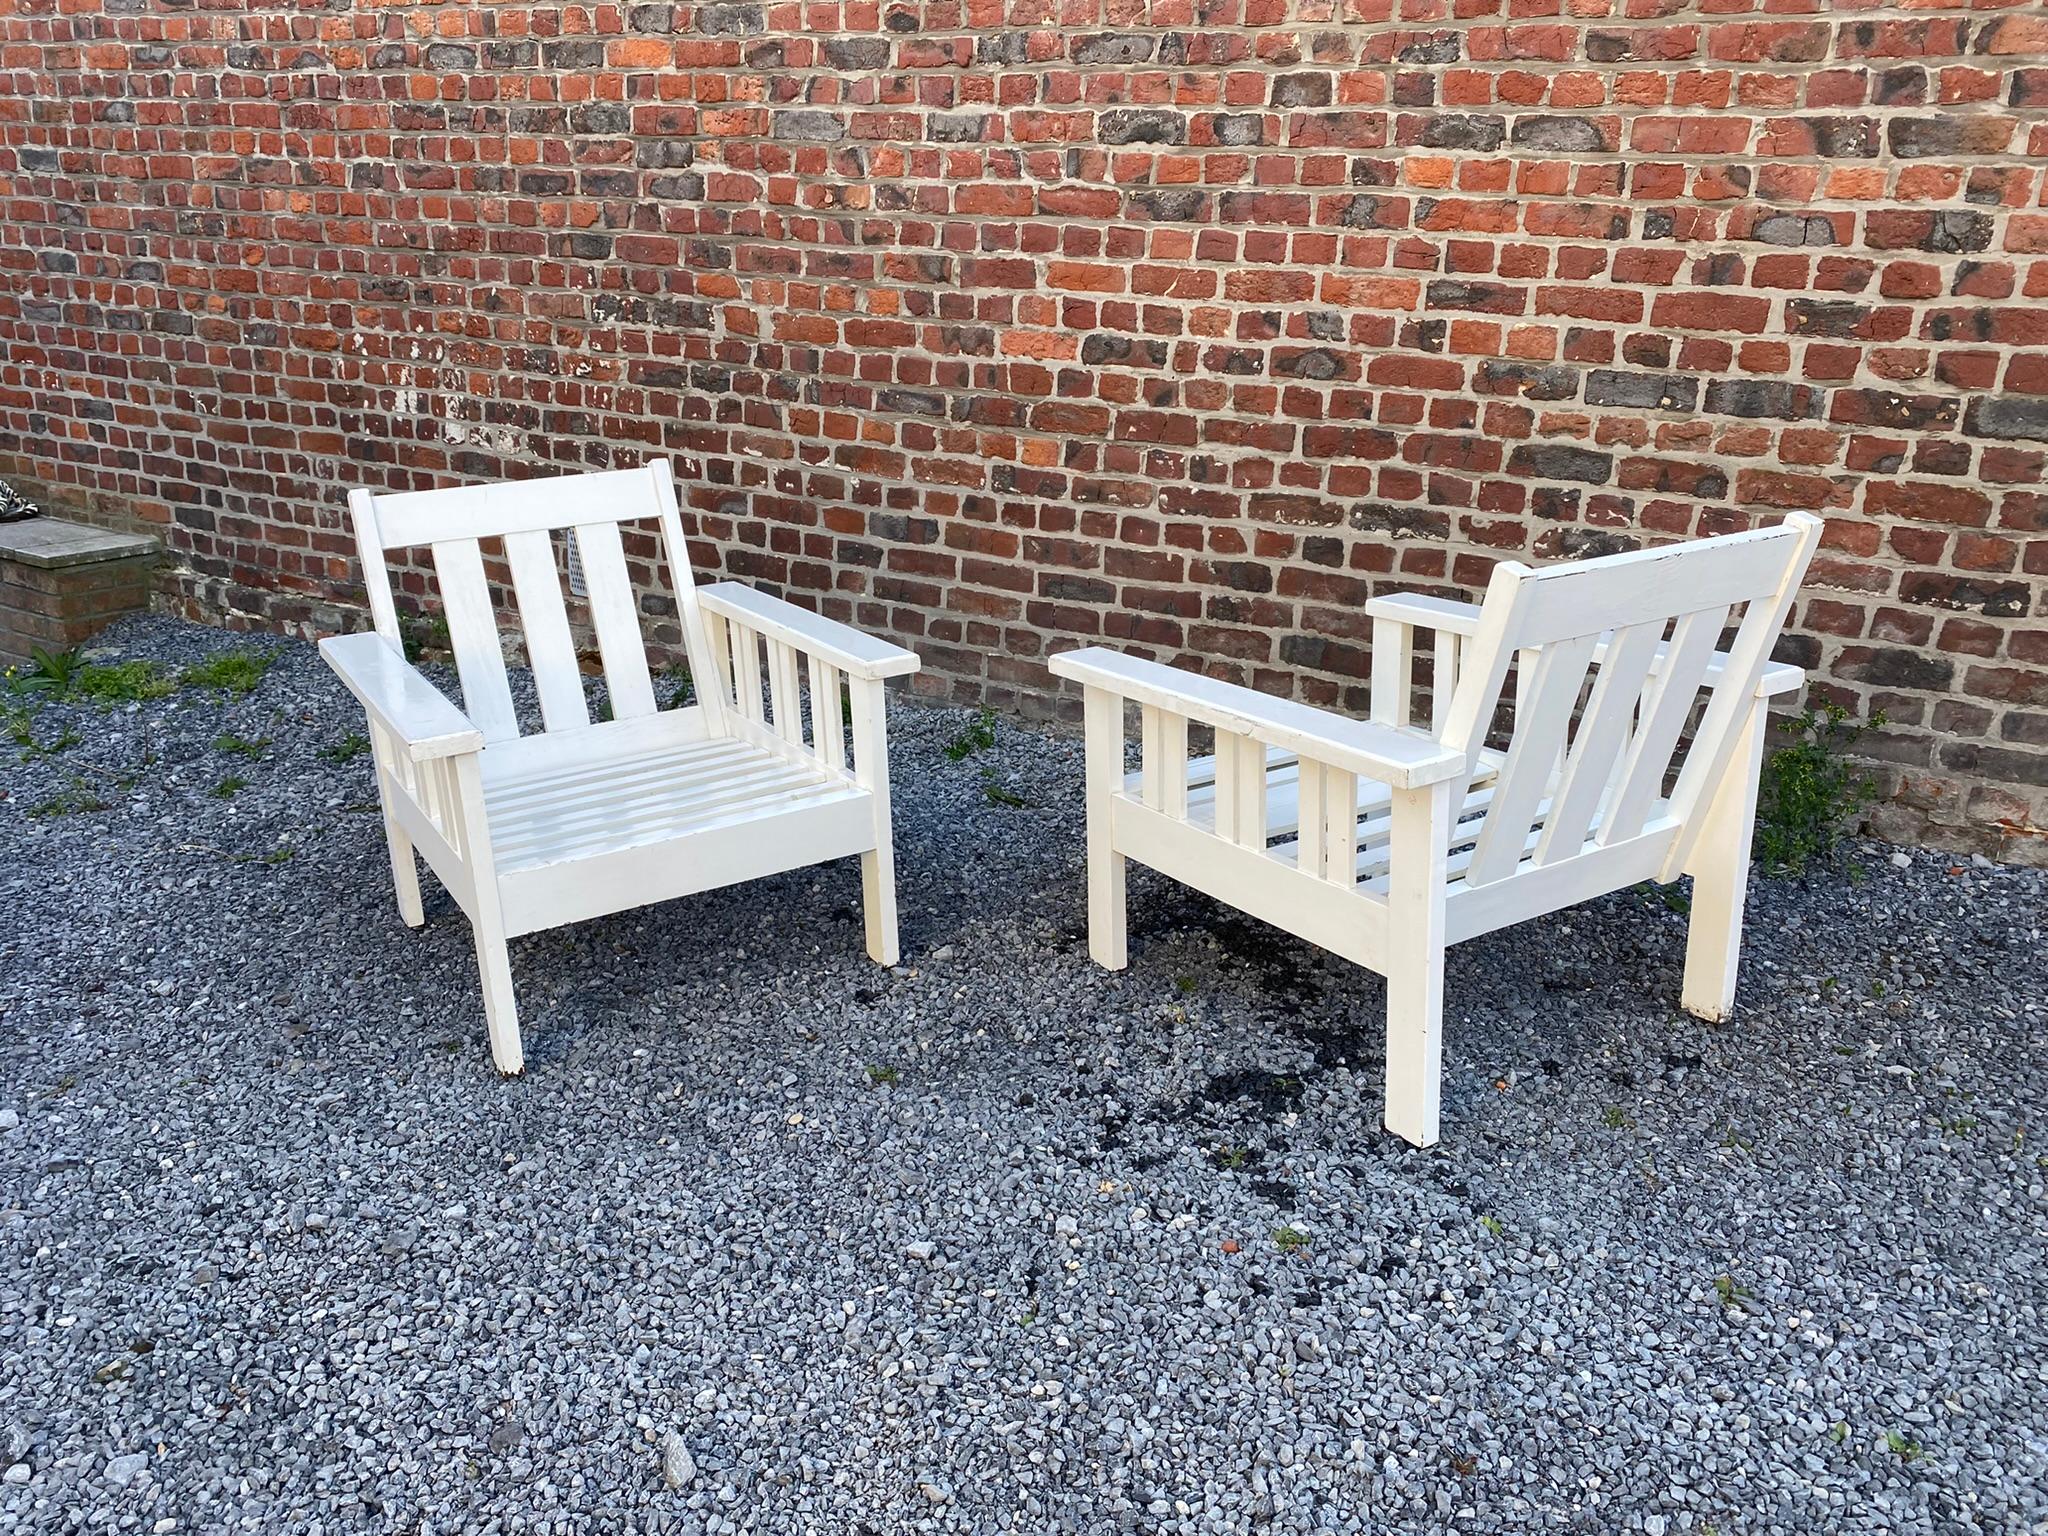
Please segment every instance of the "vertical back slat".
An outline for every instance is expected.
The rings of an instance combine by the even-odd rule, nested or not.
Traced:
[[[349,492],[348,501],[351,522],[363,571],[366,592],[375,631],[393,645],[401,645],[401,638],[391,586],[386,553],[371,493],[364,488]]]
[[[1297,866],[1304,874],[1322,875],[1325,844],[1326,809],[1324,796],[1326,773],[1324,765],[1312,759],[1302,757],[1298,763],[1297,798]]]
[[[1528,833],[1567,734],[1597,635],[1554,642],[1535,651],[1534,666],[1527,665],[1530,652],[1525,650],[1513,735],[1465,877],[1471,887],[1492,883],[1515,871],[1528,842]]]
[[[763,722],[763,705],[761,675],[760,639],[756,632],[739,625],[730,625],[733,656],[733,676],[737,709],[744,718],[757,723]]]
[[[545,531],[525,530],[504,535],[505,554],[512,573],[519,614],[546,728],[551,731],[583,726],[589,724],[585,697],[554,556],[553,538]]]
[[[492,606],[478,539],[468,538],[432,544],[431,549],[462,689],[465,712],[488,742],[517,738],[518,730],[504,664],[502,645]]]
[[[803,729],[797,675],[797,661],[795,649],[785,642],[771,638],[767,642],[768,677],[773,730],[783,740],[799,746],[803,744]]]
[[[1616,633],[1609,642],[1535,853],[1534,862],[1539,865],[1580,852],[1599,805],[1614,777],[1648,673],[1662,637],[1662,622],[1630,626]]]
[[[1140,774],[1142,804],[1151,809],[1160,810],[1164,803],[1162,743],[1162,726],[1163,712],[1158,706],[1146,704],[1141,706],[1141,751]]]
[[[1233,787],[1237,803],[1233,818],[1236,840],[1241,846],[1262,851],[1266,847],[1267,807],[1266,753],[1264,744],[1252,736],[1233,737],[1238,766]]]
[[[1675,747],[1693,704],[1728,611],[1724,606],[1683,615],[1678,621],[1644,695],[1639,726],[1633,734],[1619,784],[1596,837],[1603,846],[1639,835],[1651,803],[1659,793]]]
[[[814,753],[827,769],[836,773],[844,772],[846,765],[844,708],[841,693],[841,673],[834,667],[813,657],[809,661]]]
[[[695,686],[697,702],[705,711],[714,731],[723,729],[726,695],[711,685],[714,676],[729,686],[729,652],[716,642],[696,592],[688,548],[679,517],[670,462],[660,458],[648,466],[656,501],[658,521],[674,594],[687,660]]]
[[[626,719],[653,714],[656,707],[642,634],[617,522],[575,523],[574,534],[584,571],[590,610],[603,662],[614,719]]]
[[[1462,637],[1445,630],[1437,630],[1434,637],[1431,695],[1431,733],[1441,737],[1448,723],[1460,676],[1462,653]]]
[[[1369,702],[1370,716],[1374,721],[1398,727],[1409,724],[1413,675],[1414,628],[1396,619],[1376,618],[1373,624]]]
[[[1188,719],[1182,715],[1169,713],[1162,719],[1160,747],[1162,763],[1162,812],[1178,820],[1185,820],[1188,813],[1189,766],[1188,745]]]
[[[1318,831],[1324,842],[1323,873],[1326,878],[1348,889],[1355,885],[1358,844],[1358,791],[1356,773],[1326,767],[1323,790],[1324,812],[1322,824]]]
[[[722,615],[705,614],[706,634],[711,654],[710,668],[698,689],[700,697],[709,703],[714,695],[722,713],[735,702],[734,689],[732,642],[727,621]]]

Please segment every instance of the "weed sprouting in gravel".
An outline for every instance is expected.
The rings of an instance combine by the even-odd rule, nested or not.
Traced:
[[[1632,1123],[1623,1109],[1617,1105],[1609,1105],[1602,1111],[1601,1122],[1604,1127],[1611,1130],[1621,1130],[1629,1127]]]
[[[870,1064],[865,1068],[866,1074],[871,1084],[880,1086],[893,1085],[900,1080],[900,1069],[889,1065]]]
[[[208,791],[212,797],[223,800],[230,799],[237,793],[248,786],[249,780],[240,776],[231,774],[221,779]]]
[[[1909,1465],[1920,1459],[1924,1453],[1923,1447],[1900,1430],[1888,1430],[1885,1437],[1887,1448],[1904,1462]]]
[[[1753,846],[1756,858],[1773,871],[1795,875],[1802,873],[1810,861],[1831,853],[1851,822],[1876,795],[1876,782],[1858,773],[1844,755],[1867,730],[1886,724],[1883,712],[1873,713],[1865,722],[1852,722],[1847,710],[1831,702],[1777,725],[1793,739],[1767,756],[1761,773]]]
[[[217,735],[213,744],[216,750],[229,754],[242,756],[253,762],[260,761],[272,743],[272,738],[268,736],[251,739],[229,732]]]
[[[108,810],[108,803],[100,797],[87,780],[75,775],[65,786],[33,808],[31,815],[40,818],[52,818]]]
[[[275,657],[247,649],[236,648],[220,652],[185,669],[182,679],[187,685],[207,689],[225,697],[246,695],[258,685]]]
[[[1276,1244],[1284,1253],[1293,1254],[1304,1252],[1309,1248],[1311,1240],[1307,1234],[1289,1225],[1283,1225],[1274,1230],[1273,1237]]]
[[[1502,1238],[1505,1233],[1505,1227],[1498,1218],[1488,1212],[1479,1216],[1478,1220],[1481,1227],[1492,1237],[1496,1239]]]
[[[1001,784],[991,770],[983,774],[983,794],[988,803],[1001,807],[1017,809],[1030,808],[1031,802],[1025,797],[1020,795]]]
[[[369,738],[360,732],[351,731],[336,741],[320,749],[319,755],[323,760],[336,765],[345,764],[368,752],[371,746]]]
[[[996,745],[996,718],[992,710],[984,708],[943,748],[945,756],[953,762],[959,762]]]
[[[87,665],[78,672],[69,691],[76,696],[107,708],[122,703],[155,701],[169,696],[177,690],[178,680],[151,660],[133,660],[119,663]]]
[[[1723,1307],[1734,1307],[1754,1299],[1754,1292],[1734,1279],[1732,1275],[1724,1273],[1713,1280],[1713,1287]]]
[[[1249,1155],[1244,1147],[1227,1144],[1216,1148],[1212,1155],[1212,1161],[1219,1170],[1236,1171],[1246,1167]]]

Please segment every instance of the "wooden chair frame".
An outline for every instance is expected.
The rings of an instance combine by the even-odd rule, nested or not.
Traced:
[[[366,711],[398,909],[408,926],[424,922],[415,855],[422,856],[472,921],[494,1061],[507,1074],[525,1065],[506,942],[523,934],[850,855],[860,855],[868,955],[885,966],[898,960],[884,682],[917,670],[916,654],[734,583],[695,588],[667,460],[643,468],[392,495],[353,491],[349,503],[375,629],[321,641],[321,654]],[[698,702],[686,708],[658,709],[620,527],[638,519],[655,524]],[[385,555],[391,548],[430,546],[465,702],[459,710],[405,659]],[[523,736],[516,718],[482,541],[499,541],[511,578],[545,730]],[[572,528],[587,586],[589,617],[606,679],[611,719],[591,720],[562,585],[556,531]]]
[[[1090,955],[1112,970],[1126,965],[1125,862],[1132,858],[1387,978],[1386,1125],[1416,1146],[1439,1139],[1444,952],[1447,946],[1638,882],[1692,875],[1694,884],[1682,1003],[1693,1014],[1719,1020],[1733,1009],[1751,838],[1769,700],[1800,688],[1802,672],[1769,659],[1821,531],[1820,519],[1797,513],[1772,528],[1537,569],[1512,561],[1495,566],[1483,606],[1408,595],[1373,599],[1372,719],[1363,722],[1098,647],[1053,656],[1050,670],[1084,686]],[[1426,730],[1409,722],[1419,633],[1433,636],[1433,720]],[[1511,667],[1516,677],[1512,730],[1504,751],[1485,746]],[[1141,768],[1125,774],[1126,705],[1141,714]],[[1189,723],[1214,729],[1215,754],[1189,760]],[[1735,608],[1742,614],[1726,651],[1714,648]]]

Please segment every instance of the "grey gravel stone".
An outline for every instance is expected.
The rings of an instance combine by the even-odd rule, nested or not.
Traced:
[[[279,658],[246,698],[193,693],[109,711],[52,702],[32,722],[51,754],[0,753],[0,1089],[21,1121],[0,1143],[0,1412],[19,1435],[0,1483],[0,1536],[95,1531],[1014,1532],[1039,1536],[1502,1532],[2027,1533],[2048,1522],[2048,1180],[2037,1122],[2048,1092],[2047,878],[1857,844],[1804,882],[1756,881],[1738,1015],[1717,1028],[1678,1013],[1685,894],[1621,893],[1451,952],[1443,1145],[1418,1153],[1379,1131],[1383,988],[1375,978],[1138,870],[1131,871],[1131,966],[1109,974],[1086,958],[1079,741],[999,721],[990,751],[946,757],[971,715],[900,700],[891,715],[904,964],[883,971],[862,954],[858,864],[847,860],[513,942],[529,1069],[508,1082],[490,1068],[467,922],[430,878],[422,930],[397,920],[366,759],[326,759],[362,722],[308,646],[144,618],[107,632],[109,654],[183,665],[235,644]],[[77,775],[109,809],[35,817]],[[114,1456],[147,1457],[124,1488],[105,1475]],[[269,743],[254,760],[215,745],[226,734]],[[670,1487],[671,1433],[694,1474]]]
[[[663,1476],[670,1489],[683,1489],[696,1480],[698,1467],[682,1435],[671,1428],[664,1437],[662,1448]]]

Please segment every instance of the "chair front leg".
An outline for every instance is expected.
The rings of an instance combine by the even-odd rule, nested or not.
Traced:
[[[1112,799],[1122,786],[1124,769],[1123,698],[1104,689],[1087,688],[1084,697],[1084,757],[1089,946],[1090,957],[1105,969],[1120,970],[1128,965],[1126,878],[1127,861],[1113,846]],[[1185,775],[1185,763],[1170,769]]]
[[[1735,1001],[1754,823],[1767,719],[1766,702],[1758,699],[1753,706],[1711,802],[1685,872],[1692,876],[1693,884],[1681,1002],[1687,1013],[1714,1023],[1730,1017]]]
[[[1387,916],[1386,1128],[1418,1148],[1434,1145],[1439,1137],[1441,1085],[1443,980],[1446,939],[1446,864],[1450,831],[1453,782],[1442,781],[1426,787],[1392,792],[1389,834],[1389,884]]]
[[[884,684],[880,679],[849,679],[849,687],[856,781],[869,791],[873,808],[874,847],[861,855],[866,952],[878,965],[897,965],[900,955],[893,852],[893,831],[886,733]]]

